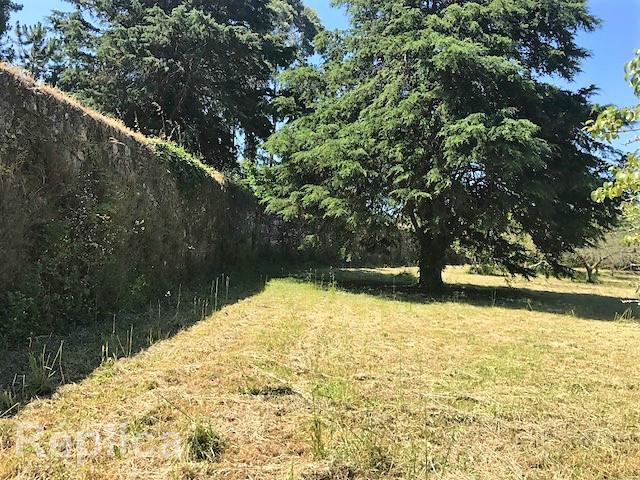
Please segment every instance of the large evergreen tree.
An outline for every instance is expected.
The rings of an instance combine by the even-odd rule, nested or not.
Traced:
[[[257,190],[270,211],[291,219],[306,221],[319,236],[335,231],[335,238],[361,238],[369,231],[374,237],[383,235],[386,227],[399,224],[411,228],[420,247],[420,285],[425,289],[441,289],[445,252],[455,243],[489,256],[512,272],[528,275],[531,246],[559,271],[561,254],[597,238],[610,221],[612,206],[593,203],[589,194],[602,180],[605,164],[597,155],[597,145],[580,128],[590,115],[589,90],[568,92],[545,81],[553,75],[571,80],[587,52],[575,44],[576,31],[594,29],[597,23],[581,0],[346,0],[338,2],[348,9],[352,28],[341,35],[325,34],[318,40],[324,59],[319,68],[303,67],[286,73],[283,96],[278,102],[288,122],[265,145],[274,158],[256,175]]]
[[[168,136],[203,155],[206,161],[220,168],[234,165],[238,154],[238,143],[244,138],[248,143],[268,136],[273,130],[271,106],[271,81],[275,72],[311,54],[313,38],[319,28],[316,16],[298,0],[222,0],[213,2],[201,0],[66,0],[76,7],[71,13],[57,12],[51,17],[52,31],[49,36],[55,47],[44,57],[38,29],[31,35],[24,35],[23,47],[34,71],[64,90],[72,92],[102,110],[122,118],[126,124],[147,134]]]

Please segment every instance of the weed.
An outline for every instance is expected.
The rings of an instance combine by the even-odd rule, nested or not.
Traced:
[[[213,462],[218,460],[227,447],[227,443],[213,428],[208,422],[194,422],[188,435],[186,441],[186,449],[188,456],[191,460],[198,461]]]
[[[103,364],[106,360],[111,359],[116,360],[120,358],[127,358],[131,357],[134,351],[134,328],[132,324],[125,333],[125,337],[124,344],[116,329],[116,321],[114,315],[112,331],[110,335],[103,337],[101,348],[101,361]],[[146,340],[151,344],[153,340],[153,332],[154,331],[150,330]],[[160,329],[157,335],[161,335]]]
[[[13,443],[14,434],[13,427],[10,423],[6,422],[6,423],[0,420],[0,451],[8,449],[12,447]]]
[[[341,428],[339,451],[346,459],[368,471],[386,473],[390,472],[395,463],[391,450],[390,441],[387,437],[388,433],[384,425],[377,424],[376,420],[380,412],[366,412],[355,421],[347,419],[340,415],[335,415],[332,420]]]
[[[381,472],[389,472],[392,468],[394,463],[389,451],[386,447],[375,443],[371,443],[366,450],[367,467],[373,470]]]
[[[326,454],[326,450],[323,435],[324,425],[317,409],[316,400],[314,396],[313,403],[312,414],[310,426],[310,441],[313,454],[315,458],[320,459],[325,458]]]
[[[633,322],[636,320],[633,309],[629,308],[620,314],[616,313],[615,316],[615,321],[618,322]]]
[[[314,390],[314,394],[319,397],[328,399],[334,402],[345,403],[352,401],[355,395],[352,386],[345,380],[338,378],[329,378],[331,379],[326,379],[316,385]]]
[[[0,393],[0,418],[7,415],[16,408],[19,403],[17,400],[16,395],[10,390],[2,390]]]
[[[350,466],[342,463],[334,463],[322,469],[314,469],[313,471],[309,471],[302,474],[302,480],[350,480],[358,478],[356,470]]]
[[[56,377],[59,372],[62,381],[64,381],[64,376],[62,368],[62,354],[63,344],[61,343],[57,352],[53,358],[46,352],[46,344],[38,355],[30,352],[29,357],[29,367],[30,371],[29,382],[29,388],[32,396],[39,395],[46,395],[52,393],[56,385]]]
[[[137,418],[127,426],[127,432],[131,434],[135,434],[142,433],[147,431],[156,424],[160,421],[160,413],[158,409],[154,409]]]

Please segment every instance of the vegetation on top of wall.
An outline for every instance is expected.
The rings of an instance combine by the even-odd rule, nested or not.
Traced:
[[[178,187],[182,193],[189,195],[195,194],[205,184],[213,180],[220,184],[224,184],[224,178],[222,174],[211,167],[204,164],[201,159],[190,153],[183,147],[172,142],[156,138],[152,138],[148,140],[150,145],[159,159],[167,163],[170,172],[176,178]]]

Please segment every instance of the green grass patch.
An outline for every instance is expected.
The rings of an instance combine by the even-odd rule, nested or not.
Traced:
[[[198,421],[192,425],[186,440],[186,451],[189,459],[200,462],[217,462],[227,447],[227,443],[214,429],[208,422]]]

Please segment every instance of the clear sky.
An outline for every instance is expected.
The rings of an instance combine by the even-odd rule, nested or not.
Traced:
[[[634,97],[630,87],[624,82],[623,65],[632,58],[635,49],[640,49],[640,0],[589,0],[589,9],[603,21],[601,27],[593,33],[581,33],[579,39],[579,44],[592,52],[592,56],[583,65],[583,71],[569,87],[576,89],[594,84],[600,88],[596,101],[606,104],[612,103],[621,106],[634,104]],[[52,9],[67,9],[69,5],[62,0],[17,0],[25,8],[14,17],[23,23],[33,23],[46,17]],[[304,0],[307,4],[316,10],[327,28],[344,28],[348,26],[348,20],[344,12],[330,5],[330,0]]]

